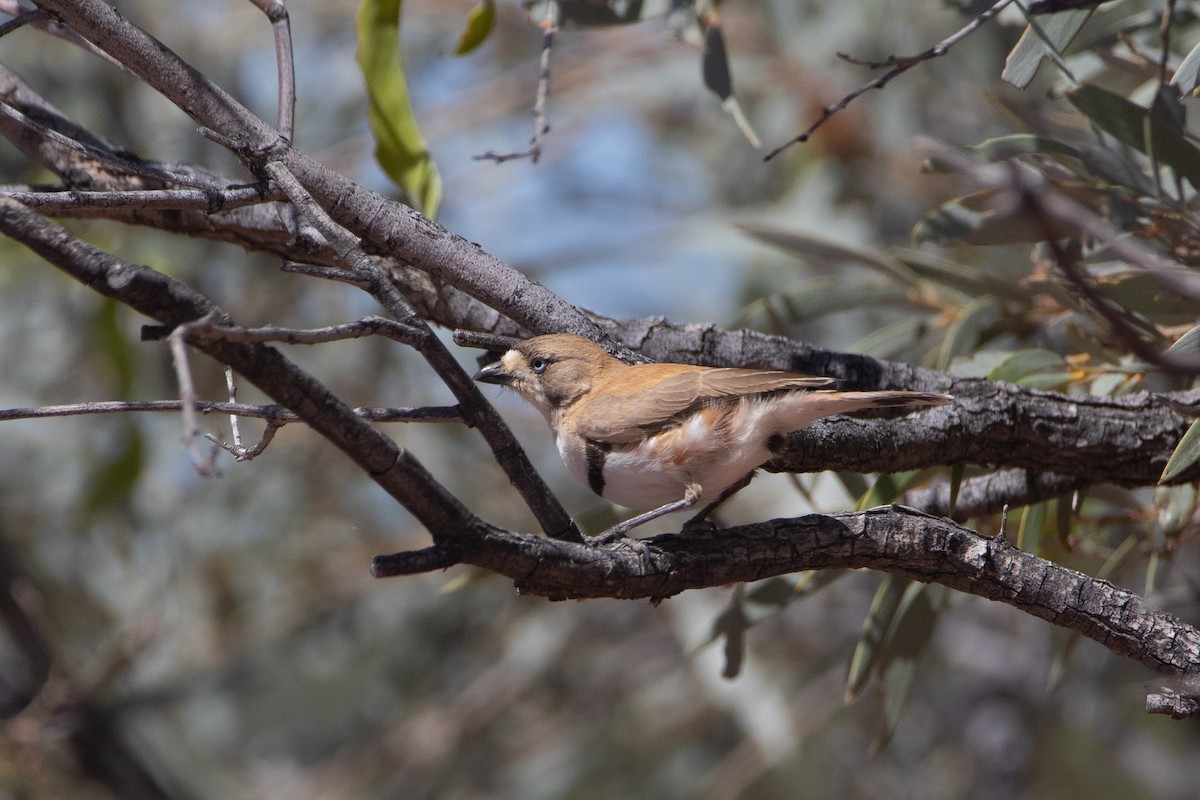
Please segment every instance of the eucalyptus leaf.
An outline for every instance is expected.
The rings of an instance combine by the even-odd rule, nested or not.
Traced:
[[[1167,482],[1171,481],[1191,468],[1200,458],[1200,419],[1194,420],[1177,445],[1169,459],[1160,478],[1160,482]]]
[[[1002,79],[1019,89],[1025,89],[1033,79],[1041,65],[1043,59],[1062,52],[1079,32],[1092,14],[1094,9],[1075,9],[1041,17],[1036,27],[1028,27],[1006,59],[1005,67],[1001,75]]]
[[[868,684],[872,673],[880,657],[882,644],[891,628],[898,608],[907,588],[914,584],[910,581],[893,575],[885,575],[876,591],[864,622],[863,628],[849,665],[845,698],[848,703],[857,699]]]
[[[464,55],[476,49],[486,40],[493,30],[495,23],[495,5],[494,0],[481,0],[469,13],[466,25],[453,52],[457,55]]]
[[[1168,348],[1168,352],[1173,352],[1183,354],[1188,354],[1200,352],[1200,324],[1189,330]]]
[[[1152,153],[1162,163],[1172,168],[1179,176],[1188,180],[1195,187],[1200,188],[1200,151],[1188,139],[1177,112],[1169,96],[1158,94],[1153,112],[1120,95],[1093,84],[1085,84],[1067,94],[1067,99],[1096,125],[1119,141],[1147,155]]]
[[[368,120],[376,145],[375,157],[383,170],[406,194],[409,201],[428,217],[436,217],[442,190],[440,177],[418,126],[409,101],[404,64],[401,54],[400,33],[401,0],[362,0],[356,22],[358,46],[357,59],[364,77],[369,101]]]
[[[1062,356],[1051,351],[1040,349],[1029,349],[1012,353],[1005,360],[989,371],[986,377],[990,380],[995,381],[1015,382],[1030,375],[1051,370],[1061,370],[1064,364]]]

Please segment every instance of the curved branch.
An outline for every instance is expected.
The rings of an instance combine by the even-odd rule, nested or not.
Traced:
[[[947,520],[898,505],[858,512],[780,519],[728,529],[663,535],[596,548],[505,531],[480,523],[459,531],[444,547],[378,557],[372,569],[380,576],[444,568],[454,561],[483,567],[513,579],[520,592],[558,599],[611,598],[665,598],[686,590],[749,581],[810,569],[867,568],[948,587],[1004,603],[1095,640],[1113,652],[1166,675],[1200,674],[1200,631],[1169,614],[1150,608],[1142,598],[1113,584],[1058,565]]]

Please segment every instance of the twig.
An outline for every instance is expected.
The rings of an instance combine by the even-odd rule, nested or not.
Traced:
[[[141,177],[212,191],[220,192],[221,188],[203,179],[169,170],[150,164],[122,157],[115,152],[99,148],[73,139],[36,121],[19,110],[5,103],[0,103],[0,115],[7,117],[52,142],[73,152],[115,167],[120,171]]]
[[[381,335],[401,343],[411,345],[420,338],[421,333],[410,326],[385,318],[372,315],[355,322],[312,329],[295,329],[276,326],[267,326],[256,328],[242,328],[212,325],[189,325],[188,338],[215,339],[237,343],[267,343],[274,342],[310,345],[357,338],[373,335]]]
[[[823,108],[819,117],[801,134],[773,150],[764,157],[764,161],[769,161],[794,144],[804,143],[831,118],[860,96],[874,89],[882,89],[892,80],[918,64],[944,55],[955,45],[988,22],[1014,1],[1000,0],[960,30],[920,54],[902,57],[892,56],[882,62],[867,64],[876,68],[886,66],[892,67],[881,76],[851,92],[834,104]],[[864,63],[844,54],[838,53],[840,58],[856,63]]]
[[[215,463],[216,447],[207,454],[203,453],[198,444],[198,430],[195,413],[195,393],[188,359],[185,339],[189,324],[178,326],[168,337],[168,343],[171,350],[180,391],[183,433],[182,439],[184,447],[191,457],[196,472],[203,477],[215,477],[220,473]]]
[[[356,274],[348,271],[343,268],[331,267],[292,261],[286,261],[280,267],[281,271],[345,283],[363,289],[367,289],[367,281]]]
[[[557,32],[557,28],[548,11],[548,16],[541,24],[543,35],[539,77],[534,108],[534,131],[530,141],[530,147],[523,151],[507,153],[498,153],[491,151],[475,156],[473,160],[490,160],[498,164],[511,160],[530,158],[535,165],[538,161],[542,152],[542,139],[550,130],[547,120],[546,110],[550,83],[550,60],[554,37]],[[549,4],[548,9],[553,5]]]
[[[289,16],[283,0],[250,0],[253,4],[262,10],[272,25],[276,53],[278,92],[277,115],[277,129],[288,141],[293,141],[295,99],[296,101],[294,62]]]
[[[460,346],[482,349],[495,353],[502,353],[519,344],[521,340],[514,337],[458,329],[453,332],[453,341]]]
[[[16,187],[2,187],[0,191],[6,196],[40,212],[50,214],[91,209],[135,207],[142,210],[159,209],[181,210],[192,209],[212,213],[281,199],[281,195],[270,196],[259,186],[243,186],[220,189],[178,189],[111,191],[81,191],[69,188],[52,191],[34,191]]]
[[[152,401],[104,401],[25,408],[0,409],[0,422],[24,419],[38,419],[88,415],[145,412],[180,412],[184,404],[178,400],[156,400]],[[464,421],[457,406],[411,407],[360,407],[351,409],[358,417],[375,422],[460,423]],[[249,404],[195,400],[191,404],[197,412],[204,415],[216,413],[236,415],[245,418],[263,419],[269,422],[284,425],[301,421],[299,416],[279,404]]]

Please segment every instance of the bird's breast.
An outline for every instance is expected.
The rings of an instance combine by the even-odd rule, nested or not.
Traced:
[[[669,427],[633,444],[611,445],[563,436],[557,437],[558,449],[570,472],[607,500],[640,511],[650,510],[680,499],[688,485],[696,483],[701,486],[703,500],[714,500],[725,490],[771,457],[766,442],[771,433],[763,429],[763,404],[747,400],[737,403],[706,407]]]

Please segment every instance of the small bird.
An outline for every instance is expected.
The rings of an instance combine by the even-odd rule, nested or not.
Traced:
[[[944,405],[953,401],[949,395],[908,391],[843,392],[824,389],[833,379],[769,370],[706,367],[668,363],[626,365],[587,338],[566,334],[550,334],[527,339],[475,374],[475,380],[512,388],[541,412],[552,432],[559,453],[572,475],[605,499],[642,513],[609,529],[600,538],[610,541],[659,516],[693,507],[702,499],[712,501],[688,525],[701,519],[751,480],[755,470],[774,456],[787,434],[823,417],[870,408]]]

